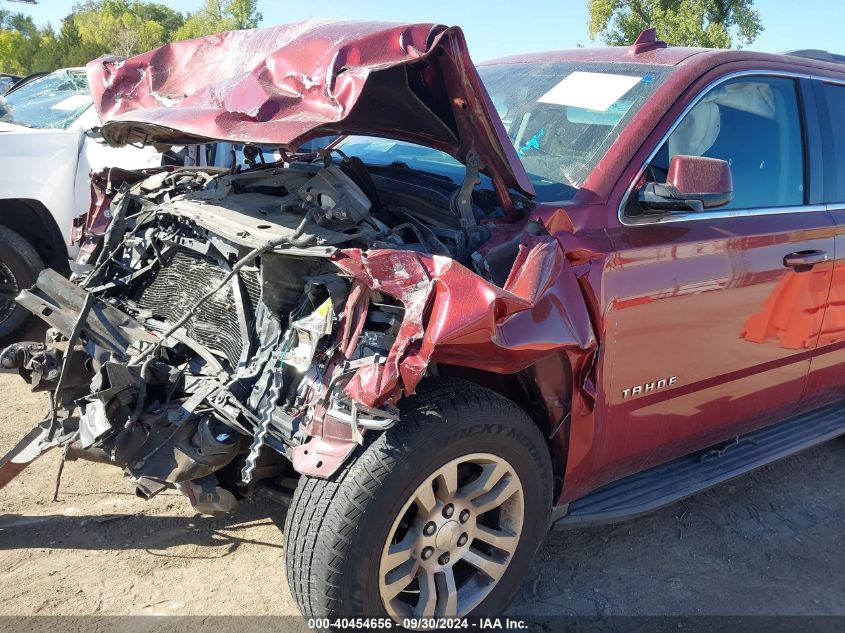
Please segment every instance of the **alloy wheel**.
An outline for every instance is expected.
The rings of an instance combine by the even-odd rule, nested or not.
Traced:
[[[392,526],[382,552],[379,568],[379,590],[382,602],[388,613],[397,621],[405,618],[460,617],[469,613],[487,597],[505,572],[517,548],[524,520],[523,487],[515,470],[504,458],[488,453],[475,453],[452,460],[428,476],[409,497]]]

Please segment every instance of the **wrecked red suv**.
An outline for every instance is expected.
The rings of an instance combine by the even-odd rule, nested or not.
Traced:
[[[193,144],[219,140],[246,144],[244,169],[182,168],[139,173],[113,170],[95,178],[95,204],[78,231],[83,242],[78,285],[48,270],[17,300],[51,325],[47,344],[19,343],[4,351],[1,358],[39,389],[55,392],[54,409],[24,454],[65,445],[66,455],[118,465],[141,497],[175,486],[204,514],[230,511],[260,483],[296,485],[284,530],[289,586],[304,613],[313,616],[390,616],[404,626],[426,626],[426,617],[500,612],[523,578],[549,526],[591,525],[637,515],[843,432],[844,268],[838,264],[845,227],[845,129],[833,113],[845,105],[845,72],[832,56],[812,51],[789,56],[665,47],[647,32],[630,48],[586,49],[508,58],[473,67],[460,29],[424,24],[310,22],[176,43],[133,58],[96,60],[87,72],[109,143]],[[293,149],[318,136],[340,136],[327,150],[305,154]],[[282,160],[264,162],[265,146],[277,147]],[[3,467],[22,468],[21,454]]]

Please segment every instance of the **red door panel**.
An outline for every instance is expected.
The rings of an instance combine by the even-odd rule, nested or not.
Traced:
[[[603,335],[598,368],[600,398],[590,424],[572,430],[563,501],[573,500],[608,482],[751,431],[815,405],[815,398],[802,399],[820,336],[836,315],[825,316],[833,272],[837,227],[824,204],[809,206],[808,200],[819,200],[819,174],[808,180],[807,92],[793,78],[761,72],[727,76],[710,84],[654,144],[645,168],[628,183],[666,182],[673,156],[698,156],[727,162],[733,181],[732,201],[720,208],[671,217],[640,202],[636,192],[623,194],[625,220],[607,231],[615,250],[603,269],[602,290]]]
[[[814,347],[820,334],[833,263],[820,264],[800,273],[784,266],[784,256],[801,251],[822,251],[833,254],[834,240],[829,213],[823,210],[689,221],[676,224],[622,227],[612,237],[620,250],[606,273],[609,302],[604,311],[609,325],[605,346],[603,379],[606,399],[597,415],[597,427],[603,429],[590,469],[606,482],[766,425],[798,410]]]
[[[803,398],[809,407],[815,408],[845,399],[845,205],[831,209],[831,215],[836,224],[835,255],[827,308],[823,320],[817,351],[813,358]]]

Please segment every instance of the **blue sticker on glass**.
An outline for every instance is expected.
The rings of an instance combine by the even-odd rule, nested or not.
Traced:
[[[653,73],[649,73],[644,76],[641,81],[646,84],[652,84],[656,77],[657,76]]]
[[[526,151],[531,150],[540,150],[540,140],[545,134],[545,129],[546,128],[542,127],[537,134],[536,134],[523,145],[517,152],[518,156],[522,156]]]

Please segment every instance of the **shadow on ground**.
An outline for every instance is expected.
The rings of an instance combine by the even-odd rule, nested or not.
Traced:
[[[607,616],[614,615],[779,614],[788,615],[845,614],[845,593],[842,589],[842,569],[845,564],[845,489],[840,485],[845,467],[845,441],[839,439],[642,518],[622,524],[550,534],[508,612],[526,616],[564,615]],[[155,556],[179,556],[179,545],[196,545],[212,548],[208,556],[229,556],[245,543],[267,546],[266,556],[281,557],[279,544],[251,540],[241,535],[255,525],[272,525],[281,532],[287,505],[267,492],[260,492],[231,516],[218,518],[149,516],[143,514],[0,516],[0,550],[34,548],[96,550],[144,550]],[[65,499],[84,508],[85,494],[65,493]]]
[[[260,491],[252,498],[244,501],[237,512],[222,517],[180,517],[148,515],[142,513],[72,514],[34,515],[0,514],[0,551],[27,548],[67,549],[100,551],[107,550],[142,550],[166,555],[167,549],[185,545],[221,548],[228,554],[235,552],[240,545],[248,543],[271,548],[277,556],[281,548],[279,544],[242,537],[241,533],[263,525],[273,525],[282,532],[288,503],[268,492]],[[87,494],[62,493],[62,500],[84,506]],[[170,493],[181,502],[188,503],[179,495]],[[118,532],[121,538],[112,538]],[[222,553],[215,552],[215,557]]]

